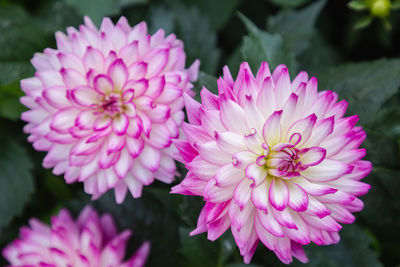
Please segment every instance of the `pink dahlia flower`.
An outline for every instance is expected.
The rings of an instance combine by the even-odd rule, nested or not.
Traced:
[[[31,62],[36,69],[35,77],[22,80],[21,86],[26,95],[20,101],[31,110],[22,113],[22,120],[29,122],[23,130],[30,135],[28,139],[38,151],[48,151],[43,163],[44,168],[54,168],[53,172],[58,175],[65,173],[65,179],[68,184],[77,181],[84,182],[85,191],[97,198],[110,188],[114,188],[117,202],[122,203],[128,189],[134,197],[140,197],[143,185],[150,185],[155,178],[167,183],[172,182],[175,172],[175,163],[168,151],[171,143],[171,138],[178,138],[179,128],[184,118],[182,93],[191,93],[192,83],[197,77],[199,62],[195,62],[189,69],[185,69],[185,55],[182,42],[172,34],[166,37],[161,29],[153,35],[148,35],[146,23],[142,22],[132,28],[123,16],[114,27],[109,18],[104,18],[99,31],[89,18],[85,17],[85,25],[79,26],[79,31],[71,27],[67,29],[67,35],[60,32],[56,33],[57,49],[45,49],[43,53],[35,54]]]
[[[51,218],[51,227],[35,219],[30,220],[30,227],[22,227],[20,231],[20,237],[7,246],[3,251],[3,255],[10,264],[9,267],[26,267],[30,266],[53,267],[139,267],[144,266],[150,250],[150,244],[146,241],[133,256],[128,260],[124,262],[126,242],[131,235],[130,231],[126,230],[118,234],[111,215],[105,214],[100,217],[89,205],[80,214],[75,222],[67,210],[61,210],[59,214]]]
[[[348,102],[343,100],[338,102],[338,95],[331,91],[317,92],[317,81],[315,77],[309,79],[306,72],[302,72],[291,82],[287,67],[280,64],[271,75],[267,62],[263,63],[255,78],[247,63],[242,63],[236,82],[233,80],[228,68],[224,67],[224,77],[218,80],[218,96],[211,93],[205,88],[201,91],[202,105],[188,97],[184,97],[190,123],[182,126],[185,138],[176,141],[175,145],[179,152],[176,157],[185,164],[189,171],[185,179],[172,189],[173,193],[203,196],[206,203],[199,216],[197,227],[190,235],[208,232],[208,239],[213,241],[230,228],[246,264],[250,261],[259,241],[275,253],[282,262],[290,263],[293,256],[304,262],[308,260],[301,246],[313,242],[318,245],[327,245],[339,242],[340,223],[348,224],[356,220],[352,213],[363,209],[363,202],[356,197],[366,193],[371,186],[359,181],[369,173],[372,167],[370,162],[361,160],[367,152],[359,147],[366,135],[361,127],[355,126],[359,116],[344,117]]]

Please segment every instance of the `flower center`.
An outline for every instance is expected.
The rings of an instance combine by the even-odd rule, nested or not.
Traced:
[[[278,177],[284,179],[290,179],[300,175],[300,171],[306,169],[306,168],[299,159],[300,159],[300,150],[288,144],[279,144],[270,148],[262,155],[257,159],[257,164],[264,167],[267,171],[269,176]]]
[[[105,112],[112,116],[121,113],[123,104],[121,101],[121,95],[117,93],[112,93],[104,96],[101,102],[102,103],[101,107],[103,110]]]

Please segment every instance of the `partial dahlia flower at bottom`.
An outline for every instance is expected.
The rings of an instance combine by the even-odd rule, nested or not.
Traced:
[[[304,263],[308,260],[301,246],[312,243],[319,245],[327,245],[339,242],[341,225],[353,223],[356,217],[351,213],[363,210],[363,203],[358,197],[367,193],[370,186],[360,181],[372,170],[371,162],[362,160],[367,151],[359,147],[367,135],[357,124],[358,116],[345,117],[347,101],[338,101],[338,95],[331,91],[317,91],[317,78],[309,78],[306,72],[300,72],[292,82],[287,67],[281,64],[271,74],[268,64],[264,61],[255,77],[246,62],[242,63],[237,79],[233,80],[228,68],[224,67],[224,77],[218,80],[218,96],[204,88],[201,92],[201,104],[186,95],[185,102],[189,122],[182,125],[184,137],[174,143],[179,152],[176,156],[189,170],[183,181],[172,189],[172,193],[202,196],[206,202],[199,216],[197,227],[191,234],[208,233],[208,239],[214,241],[230,228],[245,262],[249,263],[260,241],[277,255],[281,261],[288,264],[295,257]]]
[[[125,254],[126,243],[131,235],[131,230],[126,230],[118,234],[112,218],[109,214],[105,214],[100,217],[89,205],[80,214],[75,222],[69,213],[66,209],[61,210],[57,216],[52,217],[51,222],[51,226],[44,224],[36,219],[31,219],[29,223],[31,227],[22,227],[20,231],[20,237],[7,246],[3,251],[4,258],[10,263],[10,267],[111,267],[140,267],[144,266],[150,250],[150,245],[147,241],[141,246],[131,258],[123,262]]]

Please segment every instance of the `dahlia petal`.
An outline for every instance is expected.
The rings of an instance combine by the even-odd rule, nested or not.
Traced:
[[[307,179],[303,177],[296,177],[292,179],[292,181],[301,187],[305,191],[309,194],[315,196],[320,196],[322,195],[335,193],[338,190],[334,188],[329,186],[320,184],[317,182],[311,182]]]
[[[284,231],[287,237],[291,240],[297,243],[302,245],[306,245],[310,243],[311,240],[310,237],[311,236],[309,227],[304,221],[298,214],[294,212],[290,212],[291,216],[295,225],[296,225],[296,228],[284,228]]]
[[[235,202],[241,209],[249,202],[251,194],[251,181],[247,179],[242,179],[242,181],[235,187],[234,192],[233,199],[234,197]]]
[[[330,215],[331,212],[330,211],[326,206],[314,198],[313,197],[309,197],[308,206],[306,212],[305,210],[305,214],[308,214],[322,218],[328,215]]]
[[[301,151],[302,155],[300,161],[301,159],[302,164],[303,164],[308,167],[317,165],[322,162],[325,158],[326,154],[326,150],[324,148],[318,147],[313,147],[304,149]]]
[[[152,122],[157,123],[164,123],[170,116],[170,107],[166,106],[168,105],[158,104],[154,104],[152,108],[153,109],[148,110],[147,113],[148,117],[150,118]]]
[[[144,147],[144,142],[142,138],[137,139],[135,138],[126,138],[126,146],[132,158],[136,158],[142,151]]]
[[[154,177],[152,172],[146,168],[140,163],[136,160],[133,165],[132,170],[134,170],[132,173],[133,177],[142,183],[142,184],[147,185],[151,184],[154,180]]]
[[[120,89],[122,89],[125,83],[128,79],[129,74],[126,66],[122,59],[117,59],[110,65],[107,72],[109,77],[111,78],[114,84],[115,88]]]
[[[104,71],[104,57],[101,51],[97,49],[90,46],[86,49],[86,51],[82,59],[84,65],[86,70],[94,69],[95,70],[99,73],[105,72]]]
[[[266,78],[271,76],[271,74],[269,66],[267,62],[262,62],[258,71],[256,77],[258,84],[262,85],[264,81]]]
[[[263,134],[264,140],[269,143],[268,144],[272,145],[280,142],[282,133],[281,123],[280,122],[282,114],[282,111],[276,111],[268,118],[263,127]]]
[[[247,151],[242,151],[235,153],[232,157],[233,165],[240,168],[244,168],[250,164],[252,164],[257,159],[257,155],[251,152]]]
[[[337,221],[341,223],[348,224],[350,224],[354,222],[356,218],[355,217],[355,216],[350,213],[347,209],[339,205],[330,204],[326,204],[326,207],[331,211],[331,215],[330,216]]]
[[[118,161],[114,166],[113,168],[116,174],[118,175],[119,179],[121,179],[125,178],[129,170],[132,168],[134,160],[133,159],[130,155],[130,153],[125,149],[121,151],[121,154]]]
[[[291,94],[292,93],[289,72],[287,68],[282,68],[282,69],[278,75],[280,75],[275,79],[274,77],[275,85],[276,83],[275,89],[276,99],[278,108],[283,106],[284,105]]]
[[[262,113],[261,113],[253,100],[251,96],[246,96],[246,98],[244,110],[245,114],[252,114],[252,116],[246,116],[246,121],[249,129],[255,129],[260,132],[264,124],[264,117]]]
[[[219,203],[224,202],[232,198],[233,196],[233,187],[228,187],[222,188],[218,187],[215,180],[214,179],[210,179],[204,189],[204,199],[211,202],[215,203]]]
[[[113,118],[112,123],[112,128],[115,134],[116,134],[121,136],[126,134],[129,124],[129,119],[127,115],[123,114]]]
[[[236,228],[234,229],[240,232],[243,227],[247,222],[250,216],[252,215],[254,208],[251,204],[251,203],[247,202],[243,207],[239,207],[239,206],[233,203],[229,206],[229,215],[232,227]]]
[[[80,85],[84,85],[86,84],[86,80],[84,76],[79,72],[73,69],[68,69],[62,68],[60,71],[60,73],[64,81],[67,88],[72,89]]]
[[[121,150],[122,150],[125,145],[126,141],[126,137],[125,136],[121,136],[114,134],[110,134],[107,139],[107,154],[109,154],[117,152]]]
[[[287,137],[293,136],[291,135],[295,133],[300,133],[302,138],[299,145],[300,146],[306,142],[307,142],[310,137],[312,133],[313,128],[317,119],[316,114],[312,114],[303,119],[298,120],[292,124],[289,128],[287,133]]]
[[[90,87],[86,86],[79,86],[70,91],[70,95],[73,100],[75,103],[84,107],[89,107],[97,102],[97,92]]]
[[[269,196],[269,200],[272,206],[276,209],[280,211],[281,211],[286,208],[286,207],[289,203],[289,190],[287,184],[279,179],[274,178],[272,181],[268,192]]]
[[[156,148],[160,149],[168,147],[172,143],[171,136],[170,132],[169,132],[167,127],[161,124],[153,124],[152,127],[149,137],[148,142],[150,145]]]
[[[267,176],[267,170],[263,167],[259,166],[257,163],[253,163],[249,165],[248,165],[245,170],[246,177],[251,180],[252,180],[253,183],[250,185],[253,187],[258,186],[265,181],[265,180]]]
[[[263,228],[269,232],[269,233],[275,237],[284,237],[284,233],[282,228],[280,224],[275,220],[271,212],[266,212],[259,210],[256,212],[256,216],[260,222]]]
[[[94,78],[94,88],[98,93],[103,95],[106,94],[110,93],[114,87],[114,85],[113,81],[109,76],[102,74],[98,75]]]
[[[253,203],[256,208],[261,210],[265,212],[268,212],[268,203],[269,201],[267,193],[270,185],[267,179],[264,182],[257,186],[252,189],[251,195],[251,199]]]
[[[201,123],[200,118],[200,110],[201,104],[195,100],[185,93],[183,96],[184,101],[187,113],[189,123],[193,124],[198,125]]]
[[[201,179],[209,180],[211,177],[215,176],[216,172],[221,167],[217,165],[210,164],[204,160],[199,156],[196,156],[191,162],[186,164],[187,168],[191,170],[195,175]]]
[[[364,148],[360,148],[362,149],[357,149],[345,151],[336,155],[330,158],[333,159],[338,160],[348,164],[351,164],[361,159],[366,156],[366,149]]]
[[[133,177],[131,174],[127,174],[125,177],[124,181],[133,197],[136,198],[137,198],[141,197],[143,185],[140,181],[134,178]]]
[[[150,146],[146,145],[143,149],[142,152],[138,158],[143,166],[150,170],[150,171],[155,172],[160,166],[160,152],[156,149]]]
[[[298,229],[293,219],[289,210],[290,209],[285,209],[282,211],[278,211],[272,207],[268,210],[273,214],[273,216],[278,223],[283,226],[290,229]]]
[[[220,114],[218,111],[214,110],[206,110],[202,108],[200,110],[200,115],[201,125],[204,130],[209,133],[219,132],[226,131],[226,129],[222,123],[221,124]]]
[[[65,86],[64,81],[63,83],[63,78],[59,72],[55,70],[43,70],[35,73],[35,75],[42,83],[44,88],[55,86]],[[26,81],[27,79],[22,80],[27,82],[24,83],[32,83],[32,81]],[[21,87],[23,84],[21,80],[21,82]]]
[[[291,252],[290,241],[289,239],[285,237],[286,238],[277,238],[275,242],[275,252],[277,256],[283,263],[288,264],[292,262],[292,257]]]
[[[228,230],[231,224],[230,220],[229,220],[228,216],[225,216],[225,218],[222,218],[217,221],[212,222],[207,225],[208,229],[207,239],[214,241],[217,239],[224,233]]]
[[[159,100],[158,98],[160,97],[162,93],[171,88],[167,88],[166,85],[165,76],[160,76],[162,77],[156,77],[149,80],[148,81],[148,87],[145,93],[145,95],[149,96],[153,99],[156,99],[157,97],[157,103],[164,104],[164,102]]]
[[[255,230],[257,234],[258,237],[267,248],[273,251],[275,248],[275,241],[276,237],[273,235],[269,233],[263,225],[262,225],[258,216],[255,216],[254,222]]]
[[[236,103],[230,100],[226,100],[228,101],[223,102],[221,106],[220,117],[222,123],[227,130],[230,130],[240,134],[245,134],[248,130],[248,128],[245,122],[244,118],[244,110]]]
[[[51,122],[50,127],[53,130],[60,133],[67,133],[69,128],[73,127],[74,125],[75,119],[78,114],[79,110],[77,110],[71,107],[67,107],[69,108],[64,108],[55,113]]]
[[[303,71],[300,71],[298,75],[296,76],[292,82],[292,88],[291,88],[293,92],[296,92],[297,89],[301,83],[307,83],[308,79],[308,75],[307,72]]]
[[[214,94],[210,92],[207,88],[203,87],[200,92],[200,94],[203,106],[207,109],[217,109],[219,108],[218,99]]]
[[[106,129],[107,128],[111,125],[112,119],[108,116],[101,116],[103,117],[98,117],[95,121],[93,125],[93,129],[96,131],[102,131]]]
[[[334,192],[336,193],[319,196],[316,197],[320,202],[325,203],[341,204],[345,205],[350,204],[354,201],[355,197],[354,196],[342,191],[337,190],[339,191]]]
[[[164,49],[160,49],[160,50],[147,60],[148,66],[147,73],[146,77],[149,78],[153,77],[159,74],[161,70],[165,67],[168,61],[169,51],[170,50]]]
[[[288,203],[290,208],[298,212],[301,212],[306,210],[308,206],[309,202],[309,199],[306,192],[302,187],[295,183],[291,182],[287,182],[287,186],[290,194],[289,203]]]
[[[273,82],[271,78],[272,77],[267,77],[264,81],[261,89],[257,96],[257,100],[256,102],[259,109],[264,115],[264,117],[269,117],[277,108],[276,103],[276,99],[275,95]]]
[[[315,216],[308,215],[303,213],[299,213],[299,214],[304,221],[311,226],[321,230],[333,232],[335,232],[339,231],[342,227],[330,216],[326,216],[322,218],[319,218]]]
[[[334,180],[344,175],[352,172],[354,168],[353,166],[336,160],[325,159],[318,165],[309,167],[307,170],[302,171],[302,175],[314,182],[326,182]]]
[[[217,186],[222,187],[224,187],[231,186],[240,182],[244,178],[242,170],[234,167],[232,164],[227,164],[217,170],[217,171],[214,178],[216,181]]]
[[[233,154],[237,152],[245,150],[246,148],[243,143],[242,138],[243,140],[242,136],[233,132],[215,132],[215,137],[217,146],[226,153]]]
[[[217,142],[213,141],[214,142],[210,142],[202,144],[195,144],[194,146],[197,150],[200,156],[206,161],[213,164],[224,165],[229,163],[232,161],[231,156],[227,153],[223,151],[217,146]]]

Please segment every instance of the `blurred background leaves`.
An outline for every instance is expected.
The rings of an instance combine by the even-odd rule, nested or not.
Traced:
[[[223,266],[232,267],[283,266],[270,251],[260,244],[251,265],[244,265],[229,230],[215,242],[208,241],[205,234],[193,237],[187,235],[195,226],[202,203],[201,198],[169,195],[170,186],[159,183],[145,188],[143,198],[136,200],[128,197],[122,205],[116,205],[111,192],[93,203],[83,192],[81,184],[66,185],[61,177],[57,177],[40,166],[44,154],[33,150],[22,131],[24,123],[19,120],[20,114],[24,109],[18,99],[23,95],[18,80],[34,75],[34,70],[29,61],[35,52],[40,52],[47,47],[55,48],[54,31],[64,31],[69,26],[77,26],[83,22],[82,15],[89,15],[98,26],[103,16],[111,16],[114,21],[124,14],[132,25],[144,20],[148,22],[150,31],[154,32],[161,27],[168,33],[175,33],[185,44],[188,66],[198,57],[202,63],[198,82],[194,85],[197,92],[204,86],[216,93],[216,81],[226,63],[235,75],[241,62],[246,59],[255,70],[264,59],[273,67],[283,63],[288,64],[292,78],[302,69],[319,78],[319,90],[330,89],[338,92],[340,98],[349,100],[348,114],[358,114],[368,136],[364,144],[368,151],[367,158],[374,163],[374,171],[364,180],[372,185],[371,191],[364,197],[365,209],[357,215],[356,224],[343,226],[341,244],[326,247],[308,246],[306,251],[310,259],[309,266],[398,266],[400,262],[400,159],[399,151],[400,143],[400,13],[395,10],[397,3],[392,2],[390,13],[381,18],[365,21],[358,31],[353,28],[370,14],[366,9],[348,9],[348,1],[342,0],[328,1],[292,0],[102,0],[95,2],[88,0],[0,0],[0,236],[0,248],[17,237],[19,228],[32,216],[47,221],[63,207],[69,207],[75,215],[89,202],[101,212],[109,212],[113,214],[120,229],[129,228],[134,232],[128,253],[132,252],[145,240],[151,240],[152,248],[148,266]],[[383,18],[391,26],[389,31],[383,22]],[[295,260],[292,266],[304,265]],[[184,166],[178,168],[183,172]]]

